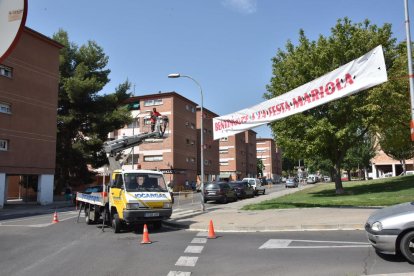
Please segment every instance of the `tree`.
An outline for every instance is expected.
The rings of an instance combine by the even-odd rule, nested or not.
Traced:
[[[323,105],[296,115],[272,123],[272,129],[276,136],[277,141],[288,157],[302,156],[306,159],[310,159],[314,156],[318,156],[323,160],[329,160],[334,173],[336,193],[340,195],[344,192],[340,176],[343,162],[348,150],[354,145],[362,142],[364,137],[376,120],[378,115],[369,101],[370,89],[339,100],[327,103]],[[279,49],[273,59],[273,76],[264,96],[269,99],[278,96],[327,73],[366,53],[377,46],[381,44],[385,51],[386,64],[391,66],[394,55],[395,39],[392,38],[391,25],[385,24],[380,28],[366,20],[362,23],[353,24],[347,17],[339,20],[331,30],[331,34],[328,38],[321,35],[317,41],[310,41],[305,35],[304,31],[300,29],[298,46],[294,46],[291,40],[287,42],[285,51]]]
[[[376,148],[375,141],[375,136],[370,133],[366,133],[361,142],[354,145],[348,150],[346,155],[344,159],[344,168],[348,173],[348,180],[351,180],[351,174],[350,176],[351,171],[358,171],[359,174],[363,168],[364,172],[364,178],[366,178],[367,167],[368,168],[370,164],[370,160],[374,157],[376,153],[375,148]],[[361,175],[358,176],[361,178]]]
[[[377,139],[382,150],[389,156],[396,160],[400,160],[404,172],[406,171],[405,166],[405,160],[414,157],[414,143],[410,138],[410,127],[409,123],[411,118],[410,109],[410,104],[409,85],[407,75],[407,59],[406,42],[398,44],[397,51],[397,55],[392,67],[389,70],[390,79],[383,87],[383,89],[375,89],[372,98],[381,109],[381,114],[389,114],[392,116],[380,116],[377,122]]]
[[[265,166],[262,159],[258,158],[257,159],[257,174],[261,176],[263,176],[263,171],[265,170]]]
[[[108,58],[101,47],[92,41],[80,47],[73,43],[69,42],[68,34],[60,29],[52,38],[64,46],[60,52],[60,77],[58,97],[57,136],[56,182],[57,191],[69,184],[86,183],[90,181],[91,174],[87,168],[87,164],[97,167],[107,163],[106,157],[102,150],[102,144],[107,138],[108,133],[123,126],[131,120],[128,110],[123,103],[131,95],[127,92],[131,85],[128,81],[118,86],[115,93],[103,95],[98,94],[109,81],[108,77],[110,70],[106,69]]]

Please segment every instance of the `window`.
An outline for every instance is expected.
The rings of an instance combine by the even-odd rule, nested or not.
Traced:
[[[193,157],[187,157],[186,160],[186,162],[191,163],[195,163],[195,158]]]
[[[123,164],[126,165],[132,165],[132,161],[135,161],[133,162],[135,166],[136,164],[137,166],[139,159],[139,154],[132,154],[130,155],[129,155],[127,160],[125,160]]]
[[[139,118],[136,118],[126,127],[131,128],[138,128],[139,126]]]
[[[144,106],[150,106],[161,105],[163,104],[163,100],[161,99],[153,99],[151,100],[145,100],[144,102]]]
[[[144,156],[144,161],[147,162],[154,162],[163,161],[163,156],[161,155],[154,155],[150,156]]]
[[[191,123],[191,129],[195,129],[195,124]]]
[[[195,141],[190,139],[186,139],[187,146],[188,145],[194,145],[195,143]]]
[[[8,140],[2,139],[0,139],[0,151],[7,151],[8,149]]]
[[[220,149],[219,152],[221,154],[227,154],[228,153],[228,149]]]
[[[4,113],[11,114],[11,105],[7,103],[1,102],[0,103],[0,113]]]
[[[228,137],[223,137],[219,139],[221,140],[219,141],[228,141]]]
[[[187,111],[191,111],[193,114],[195,112],[195,108],[192,106],[186,105],[186,107],[185,107]]]
[[[227,160],[226,161],[222,161],[218,162],[220,163],[220,166],[227,166],[229,164]]]
[[[151,123],[150,117],[148,116],[146,117],[144,117],[144,125],[150,125]]]
[[[13,70],[11,67],[3,66],[5,65],[0,65],[0,75],[3,76],[10,78],[12,78],[12,74]]]
[[[123,181],[122,174],[116,174],[115,177],[114,183],[114,187],[122,189],[123,187]]]

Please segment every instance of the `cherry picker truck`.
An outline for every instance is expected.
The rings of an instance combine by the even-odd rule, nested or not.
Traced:
[[[167,188],[163,174],[159,171],[130,169],[124,171],[119,160],[124,150],[137,146],[143,143],[148,139],[155,139],[163,137],[169,119],[163,115],[157,118],[154,132],[149,132],[117,139],[112,141],[108,141],[103,144],[103,149],[107,153],[109,164],[110,178],[110,182],[109,186],[103,184],[103,192],[98,192],[89,194],[81,193],[77,193],[76,200],[80,202],[81,206],[78,216],[78,222],[82,209],[85,213],[85,220],[88,225],[102,220],[102,232],[106,223],[111,225],[115,233],[119,233],[122,227],[127,225],[147,223],[152,223],[155,228],[160,228],[162,221],[170,218],[172,211],[172,198]]]

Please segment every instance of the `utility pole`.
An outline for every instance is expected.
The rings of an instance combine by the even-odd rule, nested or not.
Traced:
[[[410,124],[411,132],[411,140],[414,141],[414,85],[412,59],[411,39],[410,30],[410,24],[408,8],[408,0],[404,0],[405,12],[406,37],[407,51],[408,60],[409,80],[410,91],[411,107],[411,120]]]

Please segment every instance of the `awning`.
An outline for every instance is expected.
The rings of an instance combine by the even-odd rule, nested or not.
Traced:
[[[230,178],[231,177],[231,173],[223,173],[219,175],[219,178]]]

